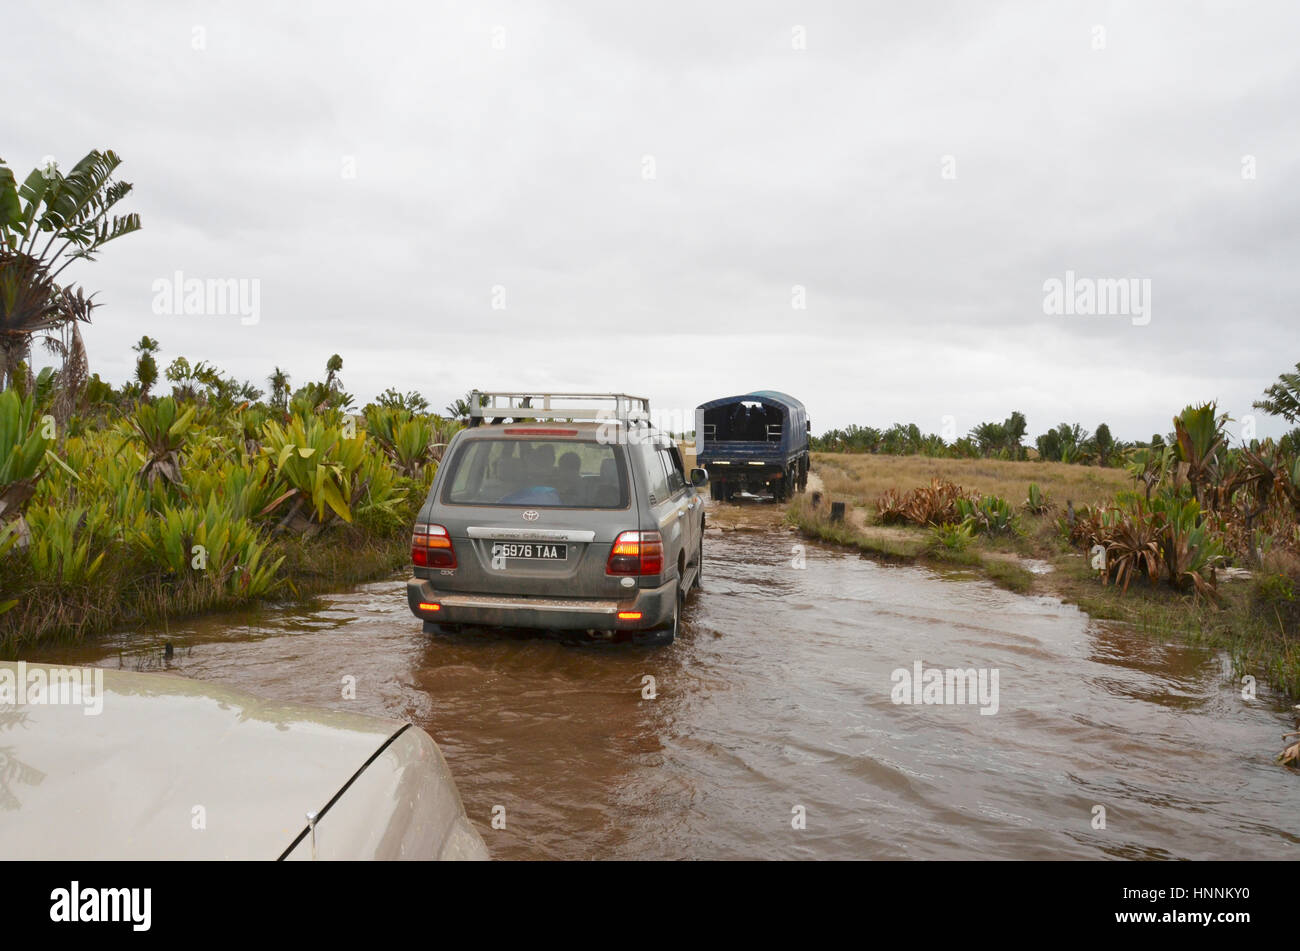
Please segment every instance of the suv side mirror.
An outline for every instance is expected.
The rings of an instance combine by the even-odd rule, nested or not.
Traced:
[[[704,486],[708,481],[708,474],[706,469],[697,467],[690,470],[690,480],[692,485],[698,488]]]
[[[811,422],[810,420],[806,420],[806,430],[807,432],[811,432]]]

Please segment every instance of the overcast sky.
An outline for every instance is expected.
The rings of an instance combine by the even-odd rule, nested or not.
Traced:
[[[147,333],[162,342],[161,366],[181,353],[260,384],[277,363],[299,384],[320,377],[331,352],[344,356],[344,384],[363,404],[388,386],[419,390],[438,408],[472,387],[619,390],[648,396],[661,409],[687,408],[728,393],[780,388],[805,401],[815,429],[910,420],[935,433],[1025,412],[1031,436],[1065,419],[1131,439],[1169,431],[1171,415],[1188,402],[1215,399],[1236,418],[1300,355],[1300,6],[1290,2],[1064,3],[409,3],[276,4],[252,3],[29,4],[5,9],[7,97],[0,154],[20,177],[50,155],[66,170],[91,147],[117,150],[145,228],[66,272],[102,302],[85,336],[92,370],[119,384],[133,372],[131,344]],[[1079,278],[1150,281],[1150,317],[1045,314],[1045,281]],[[183,278],[259,282],[257,323],[229,314],[155,314],[155,283]],[[1289,428],[1261,415],[1260,436]]]

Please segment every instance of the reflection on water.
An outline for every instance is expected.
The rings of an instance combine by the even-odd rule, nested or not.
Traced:
[[[679,642],[663,649],[498,635],[429,639],[408,612],[401,580],[372,584],[301,608],[200,620],[28,659],[179,671],[272,698],[410,719],[430,732],[443,748],[471,816],[496,857],[1141,858],[1296,857],[1300,826],[1294,806],[1298,778],[1272,762],[1280,734],[1291,726],[1281,703],[1241,701],[1216,653],[1158,641],[1098,622],[1050,599],[1020,597],[979,581],[945,579],[921,568],[890,566],[809,544],[805,570],[791,568],[791,536],[781,532],[712,533],[706,542],[706,590],[693,598]],[[982,717],[977,706],[894,705],[890,673],[920,661],[925,667],[999,670],[999,712]],[[506,829],[489,827],[495,806],[505,807]],[[356,700],[342,699],[346,677],[356,677]],[[1106,809],[1106,829],[1092,828],[1096,805]],[[796,806],[806,813],[806,829],[791,828]],[[656,699],[644,699],[651,676]]]
[[[38,786],[45,778],[45,774],[18,758],[16,746],[0,743],[0,810],[13,811],[21,808],[21,801],[16,793],[22,786]],[[19,707],[10,705],[0,705],[0,741],[8,731],[23,728],[28,717],[27,713]]]

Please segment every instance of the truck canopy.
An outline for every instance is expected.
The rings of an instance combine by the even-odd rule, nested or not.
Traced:
[[[713,452],[733,452],[744,449],[747,454],[759,454],[786,457],[805,451],[808,446],[808,423],[806,410],[801,402],[787,394],[772,389],[716,399],[700,405],[696,411],[697,455],[704,457]]]

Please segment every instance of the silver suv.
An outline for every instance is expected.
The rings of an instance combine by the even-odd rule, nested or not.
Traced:
[[[686,470],[674,441],[650,427],[648,399],[618,394],[475,393],[471,394],[471,425],[451,440],[414,528],[412,546],[413,575],[407,586],[410,609],[430,634],[480,626],[588,631],[607,637],[667,644],[676,636],[687,593],[701,581],[705,504],[696,492],[709,478],[703,469]]]

